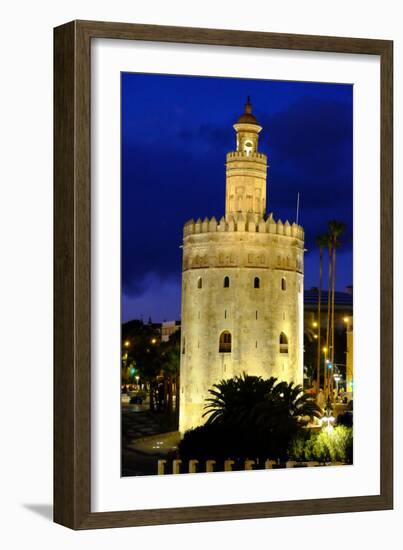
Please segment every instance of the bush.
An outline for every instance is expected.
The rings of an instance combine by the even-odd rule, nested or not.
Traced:
[[[263,460],[270,459],[286,461],[288,457],[288,449],[291,438],[297,433],[288,429],[284,430],[279,429],[272,432],[263,431],[252,425],[249,429],[243,427],[220,423],[210,423],[187,431],[179,445],[179,454],[182,460],[196,459],[202,461],[209,459],[224,460],[230,458],[236,460],[254,459],[259,458]]]
[[[352,464],[353,460],[353,433],[352,428],[340,425],[329,431],[325,429],[302,436],[295,437],[290,446],[290,458],[296,460],[326,462],[342,462]]]
[[[306,460],[305,456],[308,439],[306,435],[300,434],[291,441],[289,453],[289,457],[293,460],[302,461]]]
[[[353,425],[353,413],[350,411],[340,414],[337,418],[337,425],[341,426],[350,427],[350,429]]]

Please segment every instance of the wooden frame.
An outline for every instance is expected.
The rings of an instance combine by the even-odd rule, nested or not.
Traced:
[[[282,34],[83,21],[74,21],[56,28],[54,32],[54,134],[55,140],[54,163],[55,202],[54,211],[54,393],[54,521],[74,529],[100,528],[269,517],[391,509],[393,505],[393,294],[392,219],[393,193],[393,126],[393,45],[392,41]],[[198,507],[91,513],[90,502],[91,463],[90,458],[90,332],[91,328],[90,305],[90,220],[91,212],[90,179],[90,46],[92,38],[104,38],[299,50],[378,55],[381,59],[381,320],[381,488],[380,495],[278,502],[204,506]]]

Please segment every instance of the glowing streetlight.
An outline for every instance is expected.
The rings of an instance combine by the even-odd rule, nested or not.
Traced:
[[[315,320],[312,324],[312,325],[315,329],[318,325],[318,324]]]
[[[342,378],[340,374],[339,373],[335,373],[333,376],[334,380],[336,384],[336,396],[338,396],[339,390],[339,382],[340,382]]]
[[[157,339],[156,338],[152,338],[151,340],[151,344],[156,344],[157,343]]]
[[[348,317],[344,317],[343,320],[345,324],[348,324],[349,320],[349,318]]]
[[[322,425],[326,431],[330,432],[334,429],[332,424],[335,420],[335,418],[332,413],[332,409],[330,399],[330,397],[328,397],[324,415],[321,419]]]
[[[131,341],[127,340],[124,342],[124,347],[128,348],[129,346],[130,348],[130,342]]]
[[[314,334],[314,339],[318,339],[318,335],[316,334]]]

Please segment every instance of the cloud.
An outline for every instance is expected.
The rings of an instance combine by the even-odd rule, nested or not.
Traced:
[[[123,218],[122,251],[122,284],[125,295],[130,300],[149,295],[150,281],[180,280],[182,231],[183,223],[191,217],[220,216],[224,213],[225,181],[225,154],[234,147],[235,136],[232,128],[233,120],[229,116],[207,123],[194,122],[178,115],[175,124],[161,123],[144,137],[131,130],[129,139],[123,139],[122,160],[122,214]],[[335,218],[346,223],[345,250],[351,250],[352,216],[352,106],[344,102],[308,95],[290,103],[280,111],[272,114],[260,113],[260,121],[264,129],[260,138],[261,150],[267,153],[269,160],[268,183],[268,210],[274,212],[275,217],[295,221],[297,191],[301,193],[300,221],[305,227],[307,247],[312,250],[316,235],[325,231],[328,220]],[[161,285],[153,283],[156,292]]]

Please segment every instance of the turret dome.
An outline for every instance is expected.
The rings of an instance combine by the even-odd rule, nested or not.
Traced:
[[[259,125],[256,118],[252,113],[252,105],[250,99],[248,95],[247,102],[245,105],[245,111],[240,117],[237,122],[237,124],[243,123],[250,124]]]

